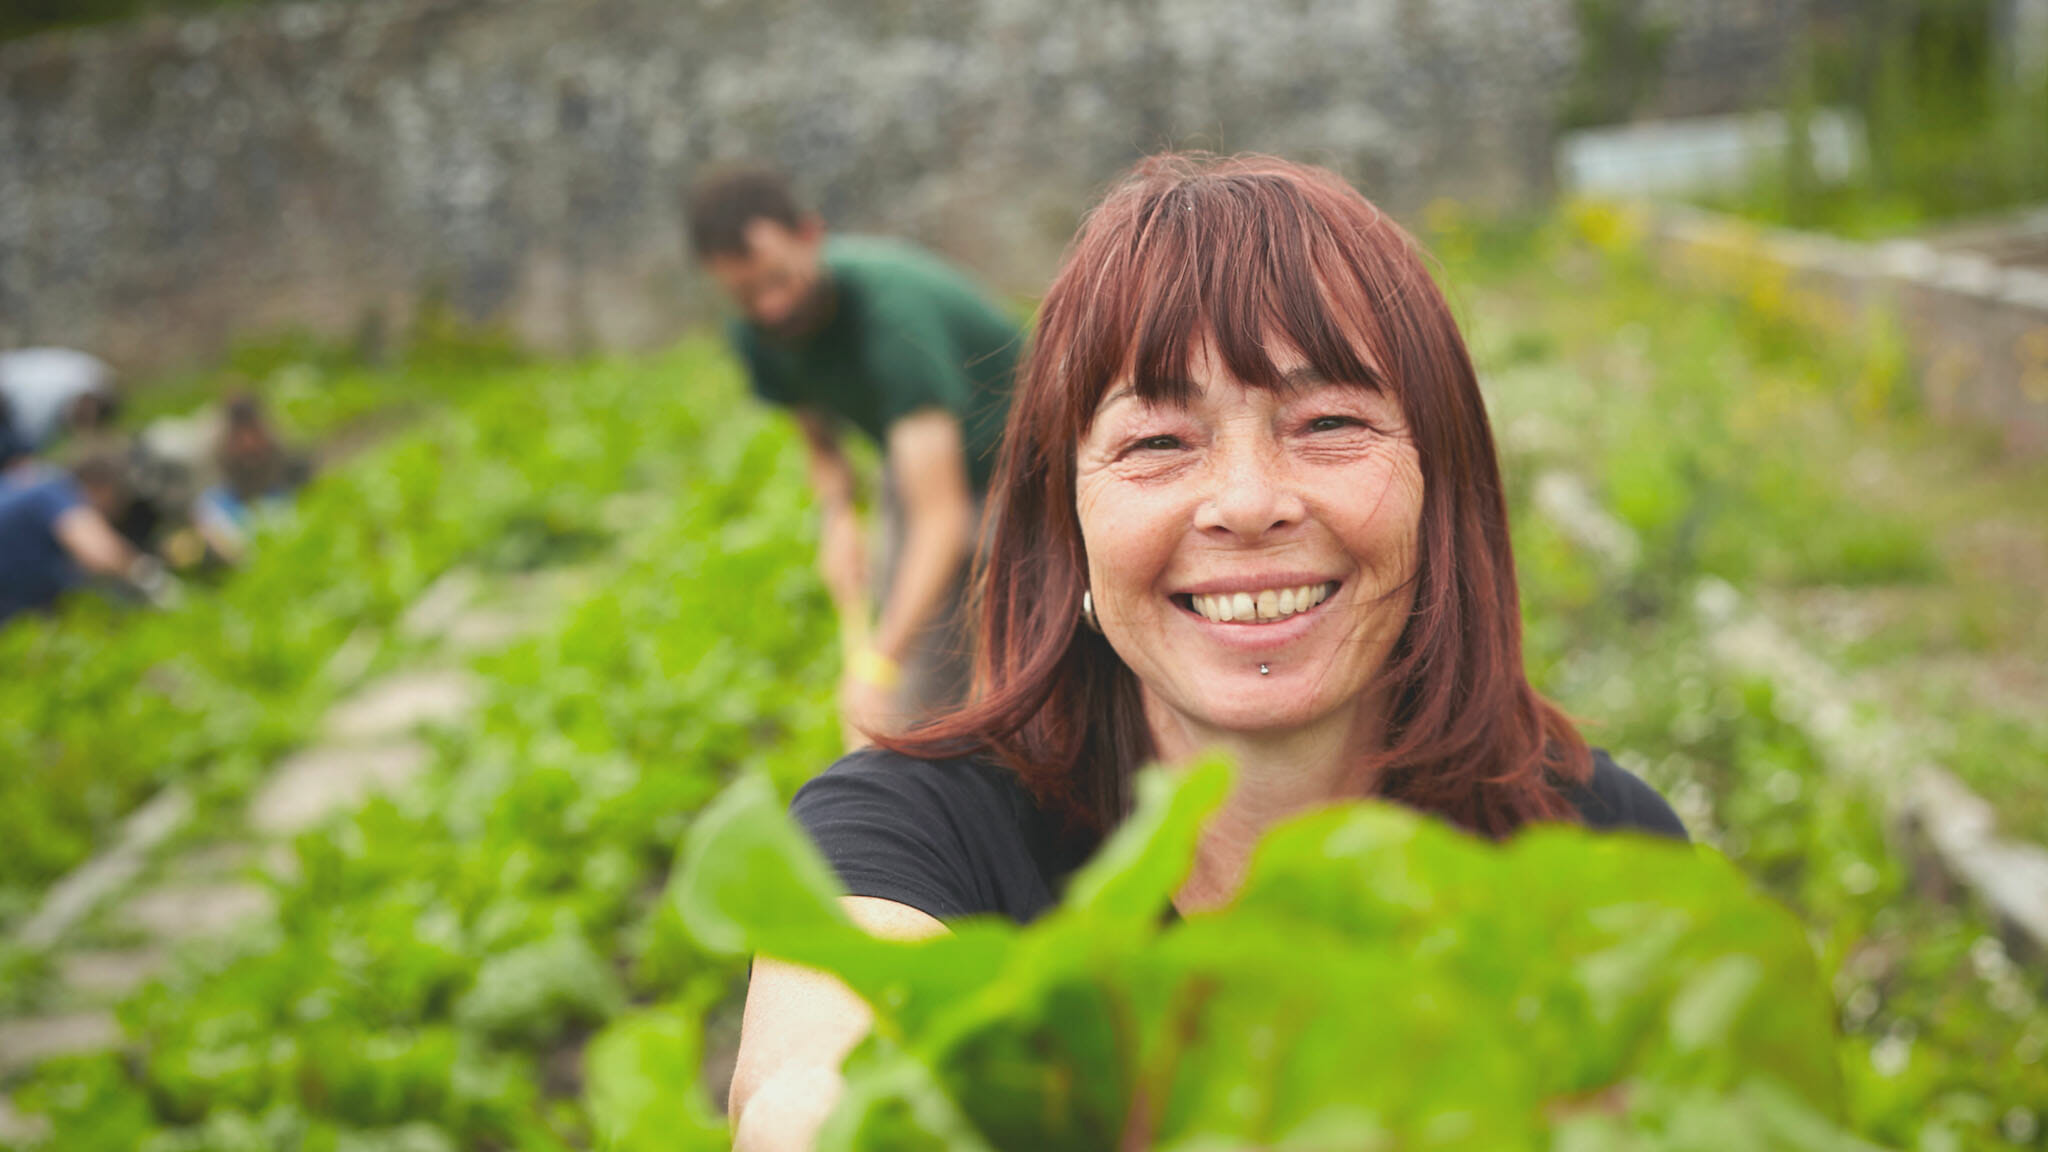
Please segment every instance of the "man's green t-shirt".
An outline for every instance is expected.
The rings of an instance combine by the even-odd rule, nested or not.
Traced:
[[[955,269],[907,244],[867,237],[830,237],[823,252],[824,272],[834,296],[832,313],[819,330],[799,340],[783,340],[741,319],[731,325],[731,339],[748,369],[754,391],[769,403],[817,409],[844,419],[884,446],[889,426],[917,410],[938,407],[955,414],[961,425],[970,484],[975,493],[985,492],[992,471],[1023,339],[1020,329]]]

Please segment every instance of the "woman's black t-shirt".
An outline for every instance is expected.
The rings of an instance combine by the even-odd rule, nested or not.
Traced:
[[[1011,771],[978,759],[927,761],[871,747],[846,756],[800,789],[790,808],[852,895],[881,898],[908,905],[943,921],[988,913],[1026,924],[1056,905],[1068,878],[1090,858],[1100,839],[1062,834],[1059,820],[1042,810]],[[1567,797],[1588,827],[1640,831],[1685,841],[1687,833],[1676,814],[1656,791],[1596,749],[1589,783],[1569,789]]]

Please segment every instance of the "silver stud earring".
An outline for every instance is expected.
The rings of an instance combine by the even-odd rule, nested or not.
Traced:
[[[1084,590],[1081,608],[1081,614],[1084,621],[1090,629],[1098,633],[1102,631],[1093,607],[1091,591]]]

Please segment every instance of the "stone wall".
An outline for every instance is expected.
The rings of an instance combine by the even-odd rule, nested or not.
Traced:
[[[905,234],[946,251],[1000,290],[1034,291],[1101,184],[1141,153],[1169,145],[1276,151],[1333,165],[1397,211],[1441,194],[1504,205],[1547,193],[1556,103],[1577,62],[1572,0],[847,0],[362,0],[296,5],[33,40],[0,48],[0,345],[51,342],[87,347],[134,371],[209,357],[236,335],[298,325],[338,335],[401,327],[430,296],[545,347],[642,346],[668,338],[706,309],[705,289],[690,268],[678,218],[679,191],[711,162],[738,157],[765,158],[791,169],[835,226]],[[1664,111],[1706,110],[1770,89],[1776,61],[1758,48],[1777,5],[1662,0],[1682,31]]]

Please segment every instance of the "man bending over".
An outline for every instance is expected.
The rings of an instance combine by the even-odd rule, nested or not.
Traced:
[[[800,208],[780,174],[750,169],[729,171],[700,185],[689,199],[688,220],[694,250],[742,314],[728,333],[759,397],[792,410],[804,434],[811,483],[823,507],[820,569],[841,615],[847,657],[839,688],[842,719],[851,746],[867,733],[890,732],[963,698],[969,672],[961,598],[1022,338],[1019,328],[954,268],[907,244],[869,237],[829,236],[819,215]],[[841,442],[847,428],[871,438],[882,451],[883,562],[871,586],[856,505],[857,479]]]

